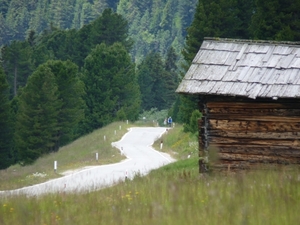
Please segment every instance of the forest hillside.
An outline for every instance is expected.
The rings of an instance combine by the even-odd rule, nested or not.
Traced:
[[[175,90],[182,77],[201,46],[204,37],[218,37],[225,38],[300,41],[300,0],[131,0],[64,0],[0,0],[0,43],[1,47],[0,60],[0,170],[16,163],[23,165],[34,163],[36,159],[43,155],[58,151],[61,147],[82,136],[115,121],[127,120],[134,121],[138,120],[140,115],[150,112],[156,115],[166,112],[164,116],[171,116],[176,123],[183,123],[184,130],[197,134],[198,130],[196,122],[201,115],[198,109],[198,96],[176,95]]]
[[[79,29],[94,20],[107,8],[111,8],[116,12],[122,15],[128,21],[129,27],[129,34],[135,43],[131,52],[133,58],[140,62],[143,57],[150,51],[160,51],[163,55],[167,54],[168,47],[172,45],[178,55],[182,49],[186,33],[187,27],[191,24],[196,6],[197,0],[132,0],[67,0],[63,1],[59,0],[30,0],[26,1],[20,0],[0,0],[0,46],[7,44],[13,40],[24,40],[28,37],[29,31],[33,30],[38,34],[42,33],[43,31],[51,26],[64,30],[69,29]]]

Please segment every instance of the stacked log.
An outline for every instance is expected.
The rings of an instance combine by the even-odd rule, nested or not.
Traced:
[[[202,110],[203,118],[199,122],[200,131],[199,140],[201,152],[209,151],[212,148],[217,149],[219,161],[213,166],[224,168],[248,168],[253,165],[266,164],[300,164],[300,102],[295,100],[285,100],[277,101],[234,99],[213,99],[207,99],[202,105]]]

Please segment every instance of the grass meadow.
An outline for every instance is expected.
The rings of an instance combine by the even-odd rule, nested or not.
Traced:
[[[37,197],[13,196],[0,198],[0,224],[7,225],[46,225],[103,224],[107,225],[126,224],[132,225],[137,224],[149,225],[164,224],[176,225],[191,224],[200,224],[261,225],[280,225],[299,224],[300,218],[300,177],[299,168],[288,169],[282,168],[276,168],[272,170],[263,170],[247,171],[236,173],[229,172],[219,173],[211,173],[204,176],[198,173],[197,158],[197,152],[195,144],[196,137],[182,132],[182,127],[178,126],[171,130],[153,145],[159,150],[161,140],[163,140],[163,151],[174,155],[178,161],[153,171],[148,175],[143,177],[138,175],[132,180],[128,180],[112,187],[93,192],[79,194],[65,193],[44,195]],[[113,158],[111,152],[107,156],[107,162]],[[76,145],[82,145],[79,138]],[[89,147],[94,150],[100,147]],[[115,123],[111,128],[118,127]],[[89,161],[87,156],[85,161]],[[28,170],[25,166],[24,171]]]

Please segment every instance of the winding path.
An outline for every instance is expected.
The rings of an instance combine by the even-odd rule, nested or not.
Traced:
[[[125,134],[120,141],[111,144],[117,148],[128,158],[119,163],[100,166],[95,166],[78,172],[74,172],[60,178],[52,180],[39,184],[14,190],[4,191],[0,191],[0,195],[15,194],[23,194],[31,196],[35,196],[47,193],[64,192],[77,192],[97,190],[106,187],[111,186],[118,182],[123,181],[126,177],[129,179],[133,178],[135,174],[146,175],[149,171],[160,167],[174,161],[168,154],[162,153],[153,149],[151,146],[155,140],[159,138],[166,130],[166,128],[156,127],[144,127],[140,128],[131,128],[128,133]]]

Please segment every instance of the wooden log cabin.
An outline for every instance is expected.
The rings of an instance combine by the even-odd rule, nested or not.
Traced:
[[[177,89],[177,93],[197,95],[199,100],[199,108],[203,115],[199,122],[199,172],[205,172],[209,151],[217,150],[218,161],[213,164],[213,168],[239,169],[252,168],[257,165],[274,164],[300,164],[300,42],[292,42],[258,41],[229,39],[205,38],[188,71]]]

